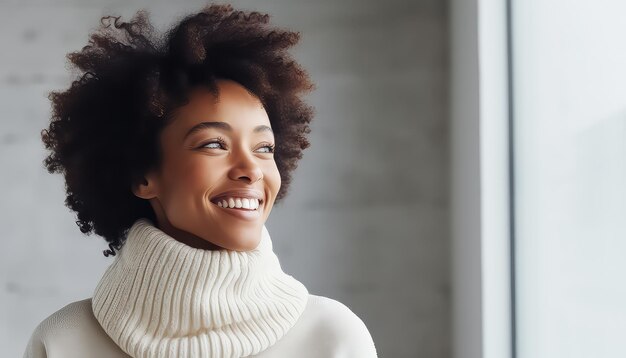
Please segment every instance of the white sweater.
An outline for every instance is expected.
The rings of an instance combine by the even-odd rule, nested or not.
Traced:
[[[128,233],[126,242],[96,287],[93,297],[71,303],[44,319],[32,333],[25,352],[24,358],[121,357],[264,357],[335,358],[344,357],[373,358],[377,356],[373,340],[362,320],[343,304],[330,298],[310,294],[304,285],[283,271],[273,250],[270,236],[264,225],[260,245],[254,250],[243,252],[227,250],[202,250],[185,245],[165,233],[144,218],[136,221]]]

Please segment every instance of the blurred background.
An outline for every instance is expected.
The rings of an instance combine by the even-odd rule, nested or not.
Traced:
[[[304,152],[286,201],[274,207],[267,224],[284,271],[303,282],[311,293],[333,298],[347,305],[369,327],[380,357],[457,358],[614,358],[626,356],[626,260],[626,186],[626,48],[620,35],[626,33],[625,4],[616,0],[577,2],[562,0],[424,0],[357,1],[252,0],[230,2],[235,8],[269,13],[273,24],[301,32],[302,38],[292,54],[309,72],[318,89],[307,97],[316,110],[311,133],[311,147]],[[64,183],[61,176],[48,174],[41,165],[46,153],[39,136],[50,120],[49,91],[67,88],[72,79],[64,55],[82,48],[103,15],[119,15],[128,20],[138,9],[147,9],[157,30],[165,30],[179,18],[204,6],[206,1],[0,0],[0,171],[0,239],[0,343],[5,357],[20,357],[31,333],[39,322],[68,303],[89,297],[112,258],[104,258],[105,241],[97,236],[84,236],[75,224],[75,215],[64,206]]]

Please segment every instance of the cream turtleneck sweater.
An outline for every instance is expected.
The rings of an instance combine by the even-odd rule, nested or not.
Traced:
[[[270,235],[264,225],[259,246],[252,251],[210,250],[196,249],[176,240],[144,218],[136,221],[128,233],[126,242],[98,284],[92,298],[74,302],[57,311],[40,323],[31,336],[24,357],[136,357],[316,357],[377,357],[374,343],[364,323],[346,306],[332,299],[310,294],[302,283],[284,272],[273,250]]]

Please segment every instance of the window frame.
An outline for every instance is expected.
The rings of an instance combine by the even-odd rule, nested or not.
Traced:
[[[516,347],[515,340],[514,203],[512,122],[513,118],[512,86],[511,1],[483,0],[452,0],[450,10],[450,36],[451,162],[451,207],[452,271],[452,346],[453,358],[515,358]]]

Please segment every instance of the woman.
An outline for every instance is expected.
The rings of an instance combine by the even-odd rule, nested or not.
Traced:
[[[139,12],[128,22],[104,16],[101,28],[90,36],[89,45],[67,57],[83,74],[64,92],[52,92],[53,118],[49,128],[42,132],[42,139],[51,153],[44,163],[49,171],[65,174],[68,207],[76,212],[82,233],[96,232],[110,244],[104,255],[116,258],[98,283],[92,298],[70,303],[41,322],[30,338],[24,357],[338,357],[376,357],[375,345],[364,323],[348,308],[336,300],[310,294],[302,283],[282,271],[265,224],[275,202],[284,197],[302,151],[309,146],[306,136],[314,112],[299,96],[314,88],[306,72],[284,51],[298,42],[300,34],[267,27],[269,15],[234,11],[230,5],[213,5],[186,17],[163,36],[155,35],[144,11]]]

